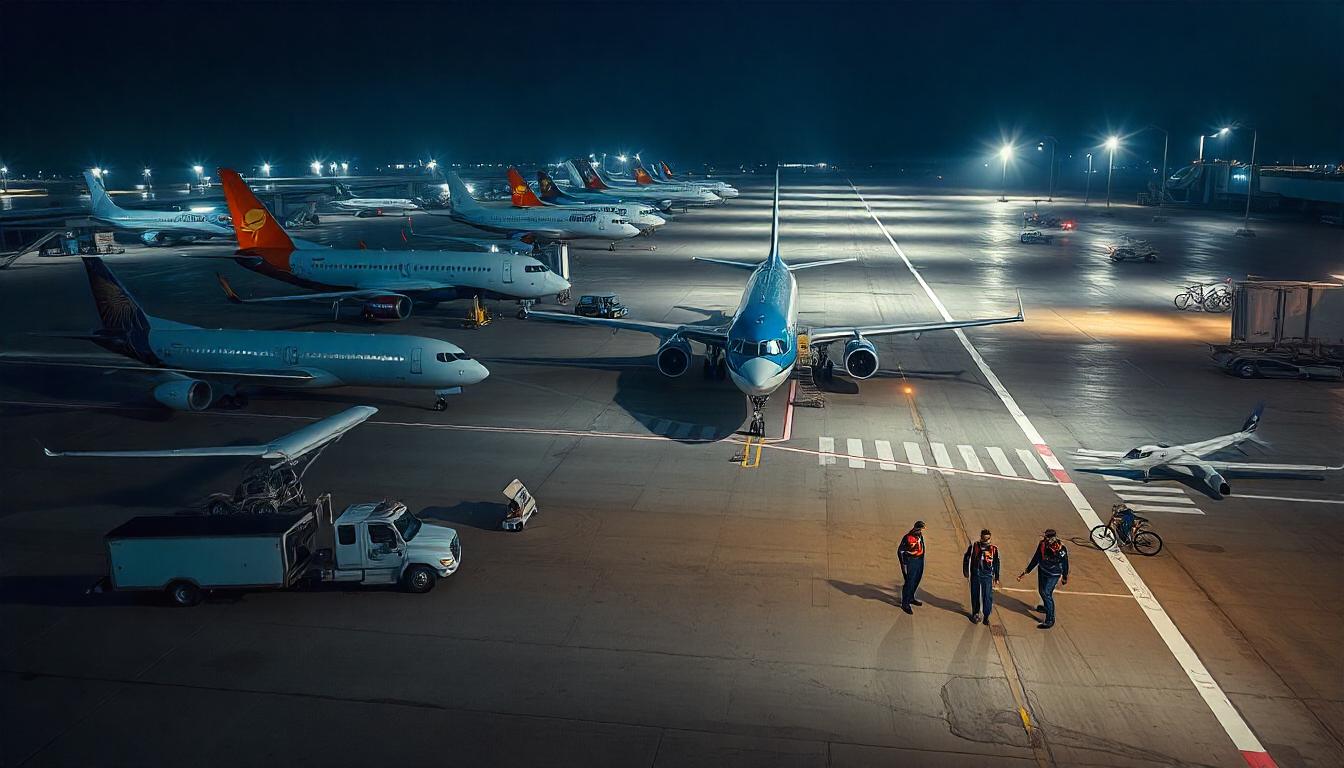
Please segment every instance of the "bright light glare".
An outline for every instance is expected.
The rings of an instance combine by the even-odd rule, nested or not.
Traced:
[[[626,162],[627,158],[627,156],[623,154],[622,155],[618,155],[618,159],[622,162]]]
[[[1004,145],[999,152],[1000,158],[1006,161],[1013,155],[1013,148],[1008,145]]]
[[[99,167],[95,167],[91,169],[92,175],[96,178],[101,178],[103,174],[103,169]]]
[[[269,175],[271,171],[271,165],[268,163],[262,163],[261,170],[264,175]]]
[[[321,161],[313,161],[310,166],[313,171],[316,175],[320,175],[323,165]]]
[[[144,177],[149,177],[153,174],[151,174],[151,169],[149,168],[144,168],[142,173]]]
[[[437,166],[437,161],[432,159],[427,163],[427,168],[433,171]]]
[[[1230,127],[1224,127],[1219,130],[1218,135],[1223,136],[1230,132]]]
[[[199,175],[203,173],[203,166],[199,165],[194,165],[192,169],[195,173]]]
[[[1105,144],[1106,148],[1112,151],[1119,147],[1119,138],[1115,136],[1111,136],[1106,140]]]

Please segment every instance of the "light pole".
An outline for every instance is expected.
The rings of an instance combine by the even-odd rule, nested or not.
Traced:
[[[198,186],[203,185],[203,166],[199,165],[194,165],[192,169],[195,174],[197,178],[197,182]]]
[[[1037,151],[1043,151],[1043,145],[1044,141],[1050,141],[1052,147],[1048,180],[1048,194],[1047,201],[1053,202],[1053,185],[1055,169],[1055,160],[1057,148],[1057,139],[1051,136],[1045,136],[1042,141],[1038,143]]]
[[[342,176],[348,176],[349,163],[343,160],[340,164]]]
[[[1158,207],[1158,213],[1153,219],[1160,220],[1163,205],[1165,200],[1166,194],[1168,171],[1168,159],[1169,133],[1166,129],[1154,124],[1149,124],[1147,128],[1160,131],[1164,133],[1164,147],[1162,173],[1162,181],[1159,194]]]
[[[1199,158],[1198,162],[1202,164],[1203,160],[1203,154],[1205,138],[1225,137],[1230,132],[1230,128],[1226,127],[1222,127],[1217,133],[1206,136],[1202,134],[1199,139]],[[1226,140],[1224,143],[1224,148],[1226,145]]]
[[[1243,225],[1243,227],[1235,232],[1236,236],[1249,237],[1255,237],[1255,232],[1249,228],[1249,212],[1251,204],[1254,176],[1255,160],[1258,138],[1258,128],[1253,128],[1253,139],[1250,163],[1247,169],[1247,195]]]
[[[1085,193],[1085,205],[1090,205],[1090,184],[1093,173],[1093,153],[1090,152],[1086,154],[1088,165]]]
[[[142,172],[143,177],[145,180],[146,190],[148,191],[152,190],[152,173],[150,168],[146,167]]]
[[[1119,145],[1119,138],[1115,136],[1111,136],[1106,140],[1105,145],[1109,151],[1106,208],[1110,209],[1112,182],[1114,163],[1114,154]]]
[[[1010,145],[1005,144],[1001,149],[999,153],[1002,160],[1001,196],[998,202],[1007,202],[1006,195],[1006,171],[1008,162],[1014,152]]]
[[[8,170],[7,166],[0,166],[0,187],[4,192],[8,193],[8,184],[7,180]]]
[[[322,171],[323,165],[321,161],[314,160],[310,165],[311,168],[314,174],[319,177],[322,175]]]

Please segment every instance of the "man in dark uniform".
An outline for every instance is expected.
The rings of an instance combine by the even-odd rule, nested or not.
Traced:
[[[1055,609],[1053,592],[1057,584],[1067,585],[1069,576],[1069,565],[1067,549],[1057,536],[1055,529],[1046,529],[1033,557],[1026,569],[1018,577],[1018,582],[1034,569],[1038,571],[1038,588],[1043,603],[1036,610],[1045,612],[1045,620],[1038,625],[1038,629],[1050,629],[1055,624]]]
[[[969,546],[963,558],[963,575],[970,580],[972,623],[979,623],[981,619],[981,608],[983,604],[983,621],[988,627],[993,605],[993,589],[999,585],[1000,577],[1000,561],[998,549],[991,541],[991,532],[987,529],[982,529],[979,540]]]
[[[926,524],[922,521],[916,521],[913,527],[903,538],[898,548],[898,554],[903,576],[902,599],[902,610],[908,614],[912,614],[911,606],[923,606],[922,602],[915,598],[916,592],[922,577],[925,550],[924,546],[923,531]]]

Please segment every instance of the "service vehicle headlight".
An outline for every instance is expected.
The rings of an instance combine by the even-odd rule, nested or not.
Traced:
[[[440,562],[441,566],[445,568],[451,567],[455,562],[454,558],[451,557],[441,558]]]

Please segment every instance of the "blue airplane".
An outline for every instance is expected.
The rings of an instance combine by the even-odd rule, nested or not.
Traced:
[[[233,239],[234,231],[228,216],[223,214],[174,211],[140,210],[126,210],[116,205],[111,199],[101,181],[90,170],[83,173],[90,195],[91,218],[115,228],[139,233],[142,242],[149,246],[161,246],[196,242],[214,238]]]
[[[829,326],[807,329],[798,327],[797,286],[793,273],[798,270],[855,261],[852,257],[787,265],[779,251],[779,172],[776,169],[770,255],[760,264],[698,257],[693,260],[725,265],[752,272],[735,313],[727,325],[711,326],[590,317],[543,311],[528,312],[526,317],[550,321],[639,331],[654,335],[662,341],[654,359],[660,372],[669,377],[679,377],[689,369],[692,357],[691,341],[705,345],[705,376],[728,377],[750,399],[753,410],[751,434],[764,436],[764,409],[769,396],[788,379],[798,359],[798,336],[805,333],[809,345],[818,351],[820,364],[829,371],[828,344],[845,340],[842,361],[845,373],[856,379],[867,379],[877,372],[879,363],[873,337],[1019,322],[1025,319],[1020,297],[1017,315],[984,319],[861,326]]]

